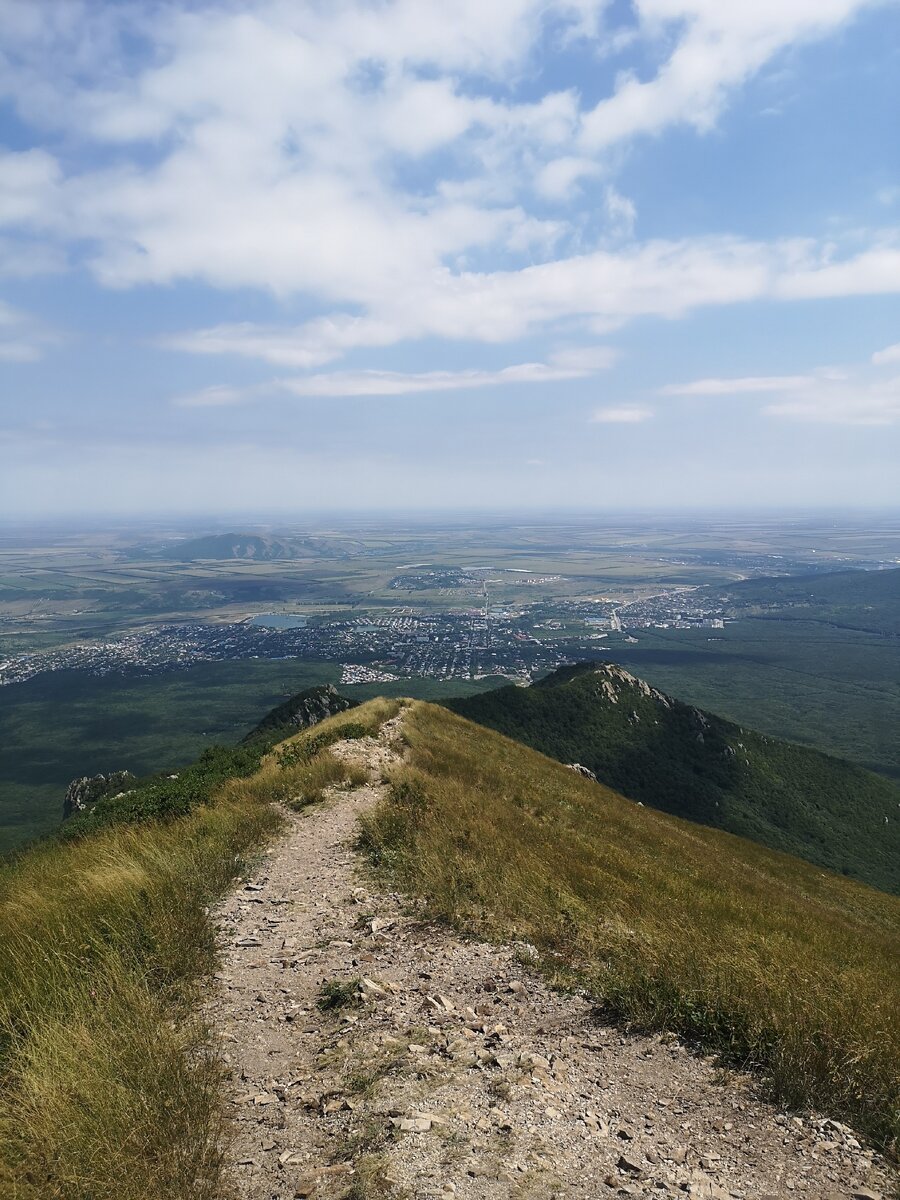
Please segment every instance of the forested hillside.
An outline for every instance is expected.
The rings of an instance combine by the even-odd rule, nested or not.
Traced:
[[[752,731],[669,697],[611,663],[563,668],[528,688],[508,687],[446,704],[455,711],[566,763],[582,763],[602,782],[633,799],[675,815],[735,833],[890,891],[900,891],[900,785],[839,759]]]

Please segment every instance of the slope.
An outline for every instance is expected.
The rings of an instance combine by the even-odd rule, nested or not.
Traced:
[[[425,912],[473,935],[532,944],[553,982],[588,990],[605,1014],[645,1028],[672,1031],[720,1052],[728,1063],[761,1069],[779,1101],[840,1114],[887,1144],[897,1136],[900,1117],[900,1029],[895,1018],[900,997],[900,901],[749,841],[639,806],[509,739],[426,703],[415,702],[405,713],[406,758],[384,803],[364,824],[363,844],[387,886],[425,900]]]
[[[528,689],[512,686],[445,704],[456,712],[567,763],[581,762],[603,782],[630,798],[672,814],[738,834],[889,891],[900,892],[900,785],[861,768],[810,749],[761,735],[669,697],[611,663],[564,667]]]
[[[370,838],[390,824],[395,806],[409,815],[404,741],[416,743],[428,713],[414,708],[385,721],[375,736],[334,742],[329,749],[363,776],[352,789],[331,789],[324,803],[289,814],[287,833],[216,909],[223,963],[206,1014],[229,1064],[231,1135],[225,1152],[234,1192],[244,1200],[314,1196],[318,1199],[507,1200],[555,1196],[578,1200],[634,1194],[703,1196],[708,1200],[764,1196],[882,1194],[890,1188],[890,1171],[844,1127],[816,1117],[788,1117],[763,1100],[751,1077],[723,1072],[672,1037],[630,1033],[599,1017],[591,993],[552,988],[539,972],[535,947],[489,942],[424,919],[420,908],[395,891],[389,870],[374,880],[350,850],[360,817]],[[573,782],[568,772],[528,751],[543,791]],[[481,797],[486,850],[496,843],[502,809],[493,793]],[[482,729],[479,747],[490,762],[503,752],[505,740]],[[629,806],[648,828],[667,819],[610,796],[609,806]],[[298,749],[316,741],[315,731],[289,744]],[[614,880],[603,900],[618,903]],[[456,864],[461,853],[452,841],[447,851]]]

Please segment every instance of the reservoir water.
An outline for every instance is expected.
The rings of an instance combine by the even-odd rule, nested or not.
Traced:
[[[307,626],[307,619],[303,614],[289,613],[263,613],[254,616],[246,623],[250,625],[279,629],[301,628]]]

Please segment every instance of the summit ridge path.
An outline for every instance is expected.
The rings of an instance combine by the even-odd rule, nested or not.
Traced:
[[[369,769],[370,782],[351,791],[335,789],[323,803],[289,815],[287,831],[262,859],[252,878],[240,882],[216,909],[222,965],[206,1013],[228,1073],[226,1173],[232,1195],[240,1200],[338,1199],[472,1200],[691,1196],[722,1200],[883,1198],[896,1194],[890,1168],[836,1121],[781,1113],[756,1097],[751,1080],[722,1073],[671,1038],[634,1036],[598,1022],[588,998],[553,993],[529,965],[530,947],[485,945],[420,919],[408,898],[376,892],[353,848],[358,819],[385,791],[384,774],[403,752],[397,736],[402,712],[373,737],[338,743],[334,752]],[[338,1004],[324,1011],[318,1005],[325,984]]]

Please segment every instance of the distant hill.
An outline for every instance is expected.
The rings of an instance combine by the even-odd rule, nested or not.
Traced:
[[[900,568],[882,570],[853,570],[796,576],[751,579],[732,584],[723,589],[704,589],[724,598],[730,615],[774,616],[824,622],[842,627],[896,635],[900,635]]]
[[[754,732],[669,697],[611,663],[590,663],[563,668],[528,688],[512,686],[445,703],[447,708],[566,763],[581,763],[602,782],[634,800],[672,814],[734,833],[853,877],[887,891],[900,892],[900,785],[839,759]]]
[[[291,697],[266,715],[243,741],[249,741],[264,733],[269,734],[275,731],[283,731],[283,736],[287,737],[299,730],[308,728],[329,717],[357,706],[359,702],[340,695],[333,685],[327,684],[307,689]]]
[[[362,543],[353,540],[326,536],[291,537],[281,538],[236,532],[202,536],[168,544],[159,549],[155,555],[171,561],[238,560],[263,562],[315,557],[321,555],[335,556],[360,554],[365,548]]]

